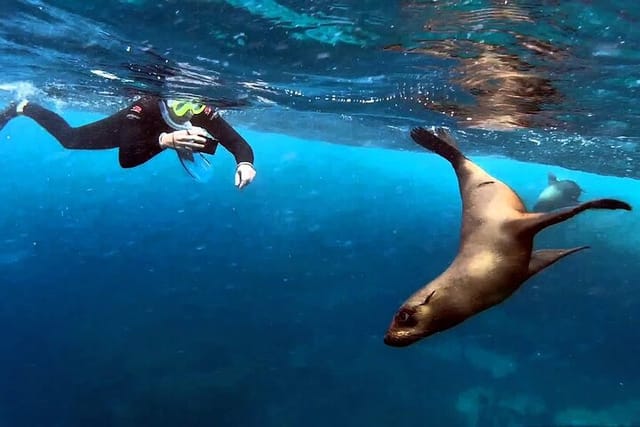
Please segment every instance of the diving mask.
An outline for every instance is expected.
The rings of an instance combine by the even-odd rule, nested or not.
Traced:
[[[182,117],[189,113],[193,115],[200,114],[205,110],[206,106],[205,104],[189,101],[167,100],[166,104],[169,109],[174,115],[178,117]]]

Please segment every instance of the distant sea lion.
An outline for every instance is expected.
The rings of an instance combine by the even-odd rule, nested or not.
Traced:
[[[463,155],[455,145],[451,136],[440,128],[435,133],[422,128],[416,128],[411,131],[411,137],[421,146],[445,158],[452,164],[458,179],[462,203],[461,243],[457,255],[449,267],[443,273],[406,300],[396,313],[384,337],[384,343],[393,346],[406,346],[433,334],[454,327],[472,316],[500,303],[513,294],[527,279],[565,256],[586,248],[582,246],[569,249],[550,249],[533,251],[533,241],[536,234],[547,227],[564,221],[588,209],[620,209],[631,210],[631,206],[625,202],[613,199],[601,199],[589,201],[575,206],[547,213],[531,213],[527,211],[521,199],[510,187],[488,174],[481,168]]]
[[[541,192],[533,209],[536,212],[545,212],[565,207],[574,206],[580,203],[578,200],[583,191],[579,185],[575,181],[569,180],[558,180],[554,174],[548,173],[548,186]]]

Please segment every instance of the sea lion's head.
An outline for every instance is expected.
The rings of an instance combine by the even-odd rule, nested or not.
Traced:
[[[427,287],[409,298],[396,312],[384,337],[385,344],[396,347],[403,347],[414,343],[424,338],[453,326],[459,322],[459,316],[455,315],[456,310],[451,310],[451,305],[447,299],[444,290],[434,290]]]

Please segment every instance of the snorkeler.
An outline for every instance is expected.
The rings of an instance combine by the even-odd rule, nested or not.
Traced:
[[[214,154],[219,143],[234,156],[237,164],[235,175],[235,184],[240,190],[252,182],[256,174],[253,164],[254,160],[253,150],[244,138],[227,123],[212,106],[189,101],[167,100],[152,96],[147,96],[138,100],[126,108],[104,119],[78,127],[72,127],[59,115],[39,105],[25,101],[10,104],[8,108],[0,114],[0,131],[12,118],[22,115],[33,119],[59,141],[62,146],[68,149],[119,149],[119,163],[122,168],[131,168],[143,164],[167,148],[175,149],[181,157],[182,153],[192,154],[197,153]]]

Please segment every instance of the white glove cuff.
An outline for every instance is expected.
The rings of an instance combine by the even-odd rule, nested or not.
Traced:
[[[251,167],[251,168],[255,170],[255,168],[253,164],[249,162],[241,162],[237,164],[237,168],[241,166],[242,165],[247,165]]]

